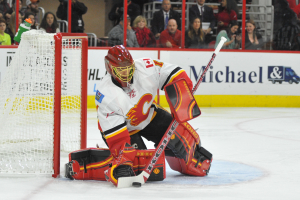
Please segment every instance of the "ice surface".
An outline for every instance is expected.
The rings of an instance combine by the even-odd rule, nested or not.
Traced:
[[[213,159],[211,170],[207,177],[195,177],[182,175],[167,168],[167,177],[164,181],[147,183],[139,188],[116,189],[111,183],[100,181],[89,181],[69,180],[63,177],[55,179],[48,176],[0,176],[0,200],[23,200],[78,199],[82,200],[86,199],[111,200],[117,199],[128,200],[137,199],[141,200],[148,199],[182,199],[214,200],[249,199],[280,200],[284,199],[293,200],[300,199],[300,193],[299,189],[300,183],[300,108],[202,108],[202,115],[190,122],[194,128],[199,128],[198,130],[203,146],[213,154]],[[88,110],[88,147],[95,147],[97,142],[101,148],[105,146],[97,129],[96,112]],[[68,161],[65,155],[61,161],[61,171],[62,177],[64,170],[62,165]],[[153,148],[152,142],[147,142],[148,148]]]

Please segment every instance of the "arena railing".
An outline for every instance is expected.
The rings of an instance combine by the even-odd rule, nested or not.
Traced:
[[[59,27],[60,31],[63,32],[68,32],[68,22],[65,20],[57,20]]]
[[[86,33],[88,36],[88,46],[92,46],[96,47],[97,45],[97,37],[95,33]]]
[[[38,13],[38,24],[40,24],[45,14],[45,11],[43,7],[38,7],[39,12]]]

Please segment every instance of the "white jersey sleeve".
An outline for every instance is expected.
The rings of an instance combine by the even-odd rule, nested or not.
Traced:
[[[118,130],[126,128],[126,124],[124,116],[122,112],[122,110],[118,103],[118,99],[116,94],[123,92],[121,88],[115,87],[113,86],[109,80],[111,76],[106,76],[103,78],[108,80],[103,80],[105,89],[97,88],[95,99],[97,110],[97,115],[99,128],[102,133],[103,133],[105,138],[107,138],[112,135],[119,131]]]
[[[155,60],[154,58],[153,62],[159,75],[159,89],[163,90],[164,86],[169,83],[173,81],[173,79],[182,73],[185,72],[182,68],[177,65],[164,62],[163,62],[159,60]]]

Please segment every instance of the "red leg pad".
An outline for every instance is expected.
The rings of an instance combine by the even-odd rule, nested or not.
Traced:
[[[113,156],[110,153],[109,149],[89,148],[71,152],[69,155],[69,159],[70,163],[66,164],[71,166],[69,169],[69,173],[73,179],[82,180],[101,180],[106,181],[104,173],[104,171],[108,169],[113,160]]]
[[[151,159],[153,154],[155,153],[155,149],[151,149],[149,150],[137,150],[137,153],[134,162],[134,171],[137,175],[141,173],[144,169],[149,160]],[[153,170],[150,175],[150,176],[147,181],[161,181],[165,179],[166,177],[165,158],[165,154],[164,151],[156,163]]]
[[[199,161],[198,166],[195,166],[197,162],[197,161],[193,159],[192,162],[186,163],[183,159],[175,158],[177,157],[166,156],[167,161],[170,167],[175,171],[177,171],[183,174],[195,176],[206,176],[208,172],[210,167],[211,161],[207,160],[204,160],[201,164]]]
[[[196,176],[205,176],[208,174],[212,160],[212,154],[202,147],[201,148],[200,138],[194,129],[186,122],[184,124],[180,124],[176,129],[175,133],[171,137],[171,139],[168,145],[169,149],[165,151],[166,153],[166,158],[170,167],[174,170],[180,172],[184,174]]]
[[[78,180],[99,180],[106,181],[104,173],[109,168],[113,161],[113,157],[110,153],[109,149],[89,148],[71,152],[69,155],[69,160],[70,162],[66,164],[68,170],[66,169],[69,176],[66,177]],[[136,175],[142,172],[148,162],[151,158],[155,152],[155,148],[150,150],[136,150],[136,156],[133,162],[133,168]],[[160,181],[166,178],[165,158],[165,154],[163,153],[157,162],[148,180],[149,181]]]

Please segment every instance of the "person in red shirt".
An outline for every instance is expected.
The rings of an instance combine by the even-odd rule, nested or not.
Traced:
[[[238,17],[238,8],[235,0],[222,0],[221,3],[220,7],[219,5],[219,11],[217,15],[216,13],[216,18],[218,22],[217,25],[217,32],[218,34],[221,30],[225,30],[228,26],[228,24],[232,21],[236,21]]]
[[[160,39],[160,44],[162,47],[175,48],[179,48],[181,45],[181,31],[177,29],[177,24],[176,20],[172,19],[171,18],[168,22],[168,24],[167,29],[161,32]]]
[[[288,3],[290,8],[293,9],[297,6],[296,1],[297,0],[287,0]]]
[[[300,16],[300,4],[299,4],[292,9],[296,14],[299,22]]]

